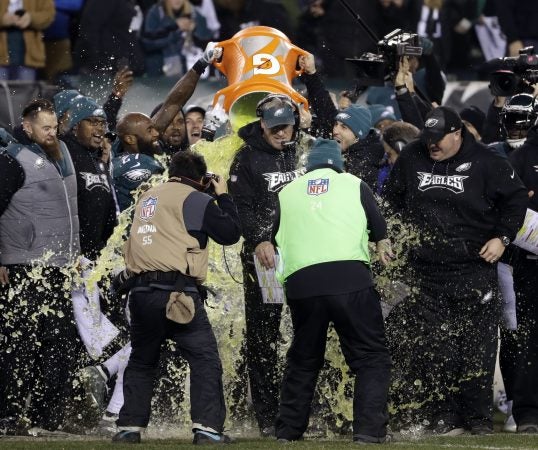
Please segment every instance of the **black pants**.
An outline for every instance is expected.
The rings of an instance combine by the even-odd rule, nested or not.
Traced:
[[[281,317],[282,305],[270,304],[264,304],[259,286],[252,255],[247,255],[242,252],[241,257],[243,265],[243,273],[245,301],[246,341],[246,350],[247,368],[251,391],[252,400],[258,425],[262,429],[274,425],[278,409],[278,397],[280,382],[280,376],[278,370],[278,350],[279,332]]]
[[[390,377],[390,358],[385,342],[384,329],[379,296],[373,287],[361,291],[346,294],[299,299],[288,299],[294,330],[294,337],[287,355],[287,362],[282,385],[279,411],[276,423],[276,437],[292,440],[299,439],[307,428],[311,405],[318,374],[324,362],[328,326],[331,321],[339,337],[341,346],[346,362],[355,376],[353,411],[353,435],[366,435],[376,437],[385,437],[388,419],[387,400]]]
[[[394,378],[390,399],[396,412],[392,418],[398,427],[426,419],[435,425],[439,420],[469,427],[480,425],[492,426],[492,410],[493,398],[492,387],[496,356],[497,341],[498,308],[494,289],[495,281],[492,277],[492,292],[471,294],[467,297],[452,297],[450,291],[436,294],[423,291],[408,298],[394,308],[387,319],[387,334],[394,365]]]
[[[117,422],[118,427],[146,427],[149,422],[154,385],[158,369],[161,346],[166,338],[172,339],[182,357],[186,359],[190,368],[190,382],[191,416],[192,422],[222,432],[226,413],[222,381],[222,367],[214,334],[201,300],[197,294],[192,294],[196,309],[193,320],[187,324],[179,324],[166,318],[166,305],[170,295],[170,291],[160,290],[131,293],[129,300],[131,319],[131,341],[132,349],[128,364],[124,374],[124,403]]]
[[[518,425],[531,423],[538,424],[538,300],[538,261],[534,259],[529,259],[524,255],[520,255],[514,265],[514,286],[516,294],[516,305],[518,326],[517,335],[519,351],[517,355],[515,377],[513,389],[513,415]]]
[[[65,412],[66,401],[71,391],[71,380],[77,348],[73,343],[78,341],[76,328],[73,317],[71,295],[67,278],[58,268],[46,268],[42,270],[43,280],[29,277],[26,267],[9,267],[10,289],[4,289],[1,301],[4,308],[0,317],[0,332],[3,336],[0,349],[0,395],[2,399],[2,417],[14,417],[17,421],[25,418],[26,423],[55,431],[62,423]],[[30,407],[26,408],[26,401],[30,393]]]

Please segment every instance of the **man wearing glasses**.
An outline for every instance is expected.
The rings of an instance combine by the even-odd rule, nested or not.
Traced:
[[[116,224],[116,208],[107,165],[102,157],[107,150],[107,142],[105,136],[107,125],[105,111],[91,98],[81,96],[72,100],[70,108],[71,114],[70,131],[63,136],[63,140],[67,145],[73,161],[77,177],[78,199],[80,226],[81,254],[91,260],[95,260],[111,234]]]

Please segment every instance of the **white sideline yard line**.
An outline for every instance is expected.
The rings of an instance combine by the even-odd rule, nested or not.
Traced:
[[[414,441],[411,444],[417,447],[429,447],[436,446],[434,447],[453,448],[474,448],[489,450],[510,450],[514,449],[521,450],[536,450],[536,447],[514,447],[509,445],[500,447],[494,446],[475,444],[469,444],[465,445],[459,444],[436,444],[431,442],[429,443],[422,443]],[[411,441],[407,442],[396,442],[390,444],[396,446],[401,445],[410,445]]]

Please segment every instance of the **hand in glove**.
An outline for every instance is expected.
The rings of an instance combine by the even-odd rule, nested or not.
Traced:
[[[215,134],[216,130],[221,126],[227,122],[228,116],[224,110],[221,105],[217,104],[216,106],[208,110],[205,115],[204,122],[202,128],[201,135],[202,139],[206,139],[208,141],[213,141]]]
[[[205,63],[210,64],[212,63],[216,60],[221,58],[223,49],[221,48],[223,47],[218,47],[216,42],[209,42],[206,47],[201,58]]]

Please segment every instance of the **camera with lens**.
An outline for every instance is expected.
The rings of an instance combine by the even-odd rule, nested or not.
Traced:
[[[387,35],[377,43],[378,53],[365,53],[359,58],[346,58],[346,60],[352,62],[355,66],[359,84],[366,86],[383,86],[385,81],[393,79],[396,75],[399,69],[400,60],[402,56],[422,56],[422,48],[417,34],[404,32],[400,29],[396,29]]]
[[[518,57],[512,57],[498,58],[487,63],[496,66],[497,70],[490,73],[490,90],[493,95],[505,97],[520,93],[532,93],[534,84],[538,83],[538,56],[534,52],[534,47],[530,46],[520,50]]]
[[[216,174],[212,172],[207,172],[204,176],[202,180],[202,184],[205,188],[204,192],[212,196],[216,195],[214,187],[211,181],[214,180],[218,183],[220,179],[219,175]]]

